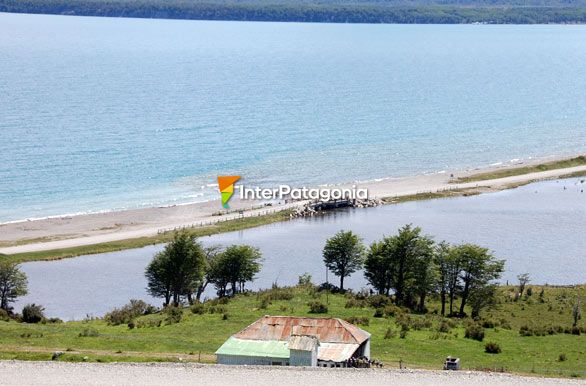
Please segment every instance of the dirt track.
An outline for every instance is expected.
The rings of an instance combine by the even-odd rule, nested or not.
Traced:
[[[484,386],[499,385],[586,385],[586,381],[578,380],[526,377],[505,374],[461,371],[457,372],[414,370],[330,369],[313,368],[234,366],[183,364],[107,364],[85,363],[39,362],[0,361],[0,385],[172,385],[297,385],[301,384],[326,386],[361,385],[480,385]]]

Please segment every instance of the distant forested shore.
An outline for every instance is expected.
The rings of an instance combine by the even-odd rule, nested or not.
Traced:
[[[237,0],[0,0],[0,12],[118,17],[208,20],[256,21],[342,23],[460,24],[478,23],[497,24],[511,24],[586,23],[586,0],[555,0],[551,1],[533,0],[521,1],[515,0],[374,0]]]

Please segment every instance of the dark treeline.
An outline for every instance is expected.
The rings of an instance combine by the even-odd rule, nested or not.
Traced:
[[[254,21],[318,22],[329,23],[423,23],[454,24],[467,23],[522,24],[565,23],[586,23],[586,0],[565,1],[561,0],[548,1],[540,0],[519,1],[487,0],[464,1],[418,0],[381,1],[375,0],[359,1],[335,0],[316,2],[315,0],[305,1],[276,0],[272,1],[246,0],[241,1],[233,0],[87,0],[0,0],[0,12],[53,14],[93,16],[178,19]]]

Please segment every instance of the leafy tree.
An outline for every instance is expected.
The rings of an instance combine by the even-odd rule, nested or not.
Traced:
[[[390,238],[386,238],[382,241],[371,244],[366,254],[366,258],[364,264],[365,271],[364,275],[369,284],[381,295],[389,295],[393,285],[392,281],[393,277],[392,266],[390,262],[388,250],[390,242]]]
[[[28,283],[26,274],[21,271],[16,264],[10,263],[6,261],[0,261],[0,308],[11,314],[12,308],[9,306],[19,297],[27,294],[27,287]]]
[[[496,305],[497,291],[496,292],[497,286],[493,284],[485,284],[481,285],[471,292],[469,299],[469,304],[471,308],[471,317],[474,318],[478,317],[482,309]]]
[[[231,284],[231,294],[234,295],[244,290],[246,282],[254,280],[255,275],[260,271],[262,255],[259,249],[246,245],[232,245],[214,259],[213,263],[210,268],[210,282],[214,283],[220,297],[227,296],[227,286]]]
[[[580,301],[578,300],[576,300],[575,304],[574,304],[572,312],[573,320],[573,327],[575,327],[577,326],[578,322],[581,318],[580,305]]]
[[[197,282],[196,285],[197,285],[195,293],[196,293],[196,299],[198,302],[201,301],[201,297],[207,286],[211,281],[212,266],[219,257],[222,250],[220,246],[215,245],[204,248],[205,259],[204,260],[204,274],[201,281]]]
[[[470,294],[481,289],[491,281],[499,278],[504,269],[504,261],[495,259],[488,249],[472,244],[463,244],[454,248],[454,252],[462,267],[460,278],[463,284],[461,295],[461,301],[459,313],[461,316],[465,315],[464,310]]]
[[[179,232],[175,234],[173,241],[166,245],[163,251],[158,253],[147,267],[145,273],[148,283],[148,291],[153,297],[165,297],[165,305],[169,305],[172,299],[173,305],[180,305],[182,297],[190,297],[197,283],[201,282],[203,278],[203,274],[205,255],[203,248],[199,242],[191,235],[187,232]]]
[[[517,280],[519,281],[519,298],[522,297],[526,286],[530,281],[530,278],[528,273],[524,273],[517,276]]]
[[[450,289],[450,252],[451,248],[449,244],[445,242],[441,242],[435,247],[434,260],[435,266],[437,270],[436,283],[436,288],[440,295],[441,309],[441,315],[445,317],[445,312],[447,297],[447,295]]]
[[[408,291],[409,293],[413,292],[418,299],[417,309],[420,313],[425,311],[425,301],[427,296],[434,288],[437,282],[437,268],[434,261],[435,253],[433,240],[428,237],[421,237],[416,244],[416,251],[414,251],[413,266],[413,274],[411,282],[408,283]]]
[[[326,268],[340,278],[340,290],[344,291],[344,279],[353,273],[362,268],[364,260],[364,247],[359,237],[350,231],[340,231],[331,238],[327,240],[323,251],[323,257]]]
[[[23,307],[22,314],[22,321],[26,323],[39,323],[45,318],[44,313],[44,309],[41,305],[37,305],[33,303],[34,304],[28,304]]]

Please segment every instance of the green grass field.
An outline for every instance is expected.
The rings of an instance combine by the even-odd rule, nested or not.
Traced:
[[[552,287],[532,286],[533,296],[513,301],[514,287],[501,287],[497,308],[483,312],[483,319],[497,325],[485,330],[486,334],[483,342],[464,338],[466,321],[456,319],[449,332],[437,332],[441,317],[434,313],[440,307],[436,299],[428,305],[430,313],[426,315],[410,315],[413,326],[402,339],[396,317],[374,317],[375,308],[367,306],[360,308],[346,308],[347,295],[328,295],[303,287],[281,290],[293,294],[291,300],[272,300],[265,309],[261,309],[262,296],[257,294],[239,295],[224,305],[206,305],[204,314],[195,314],[185,307],[181,323],[166,324],[164,314],[153,314],[139,317],[134,321],[136,325],[156,325],[161,321],[161,327],[137,327],[130,329],[127,325],[109,326],[102,320],[91,320],[60,323],[34,324],[0,321],[0,359],[50,360],[54,350],[66,353],[58,360],[75,361],[83,360],[104,362],[117,361],[190,361],[215,362],[214,352],[226,339],[263,315],[321,316],[346,318],[363,317],[368,319],[368,325],[359,326],[372,334],[372,357],[383,361],[388,369],[398,367],[400,362],[409,368],[440,369],[444,358],[449,355],[460,357],[464,369],[483,369],[550,376],[586,377],[586,332],[579,335],[560,333],[543,336],[520,336],[519,329],[523,324],[533,328],[544,328],[551,326],[570,327],[572,323],[572,305],[576,298],[586,299],[586,285],[571,287]],[[308,302],[317,300],[328,304],[328,314],[309,314]],[[503,351],[499,354],[484,353],[485,342],[497,342]],[[385,339],[385,334],[391,327],[394,337]],[[542,287],[545,291],[542,300],[538,297]],[[565,360],[560,361],[560,354],[565,354]],[[586,327],[583,319],[578,326]]]

